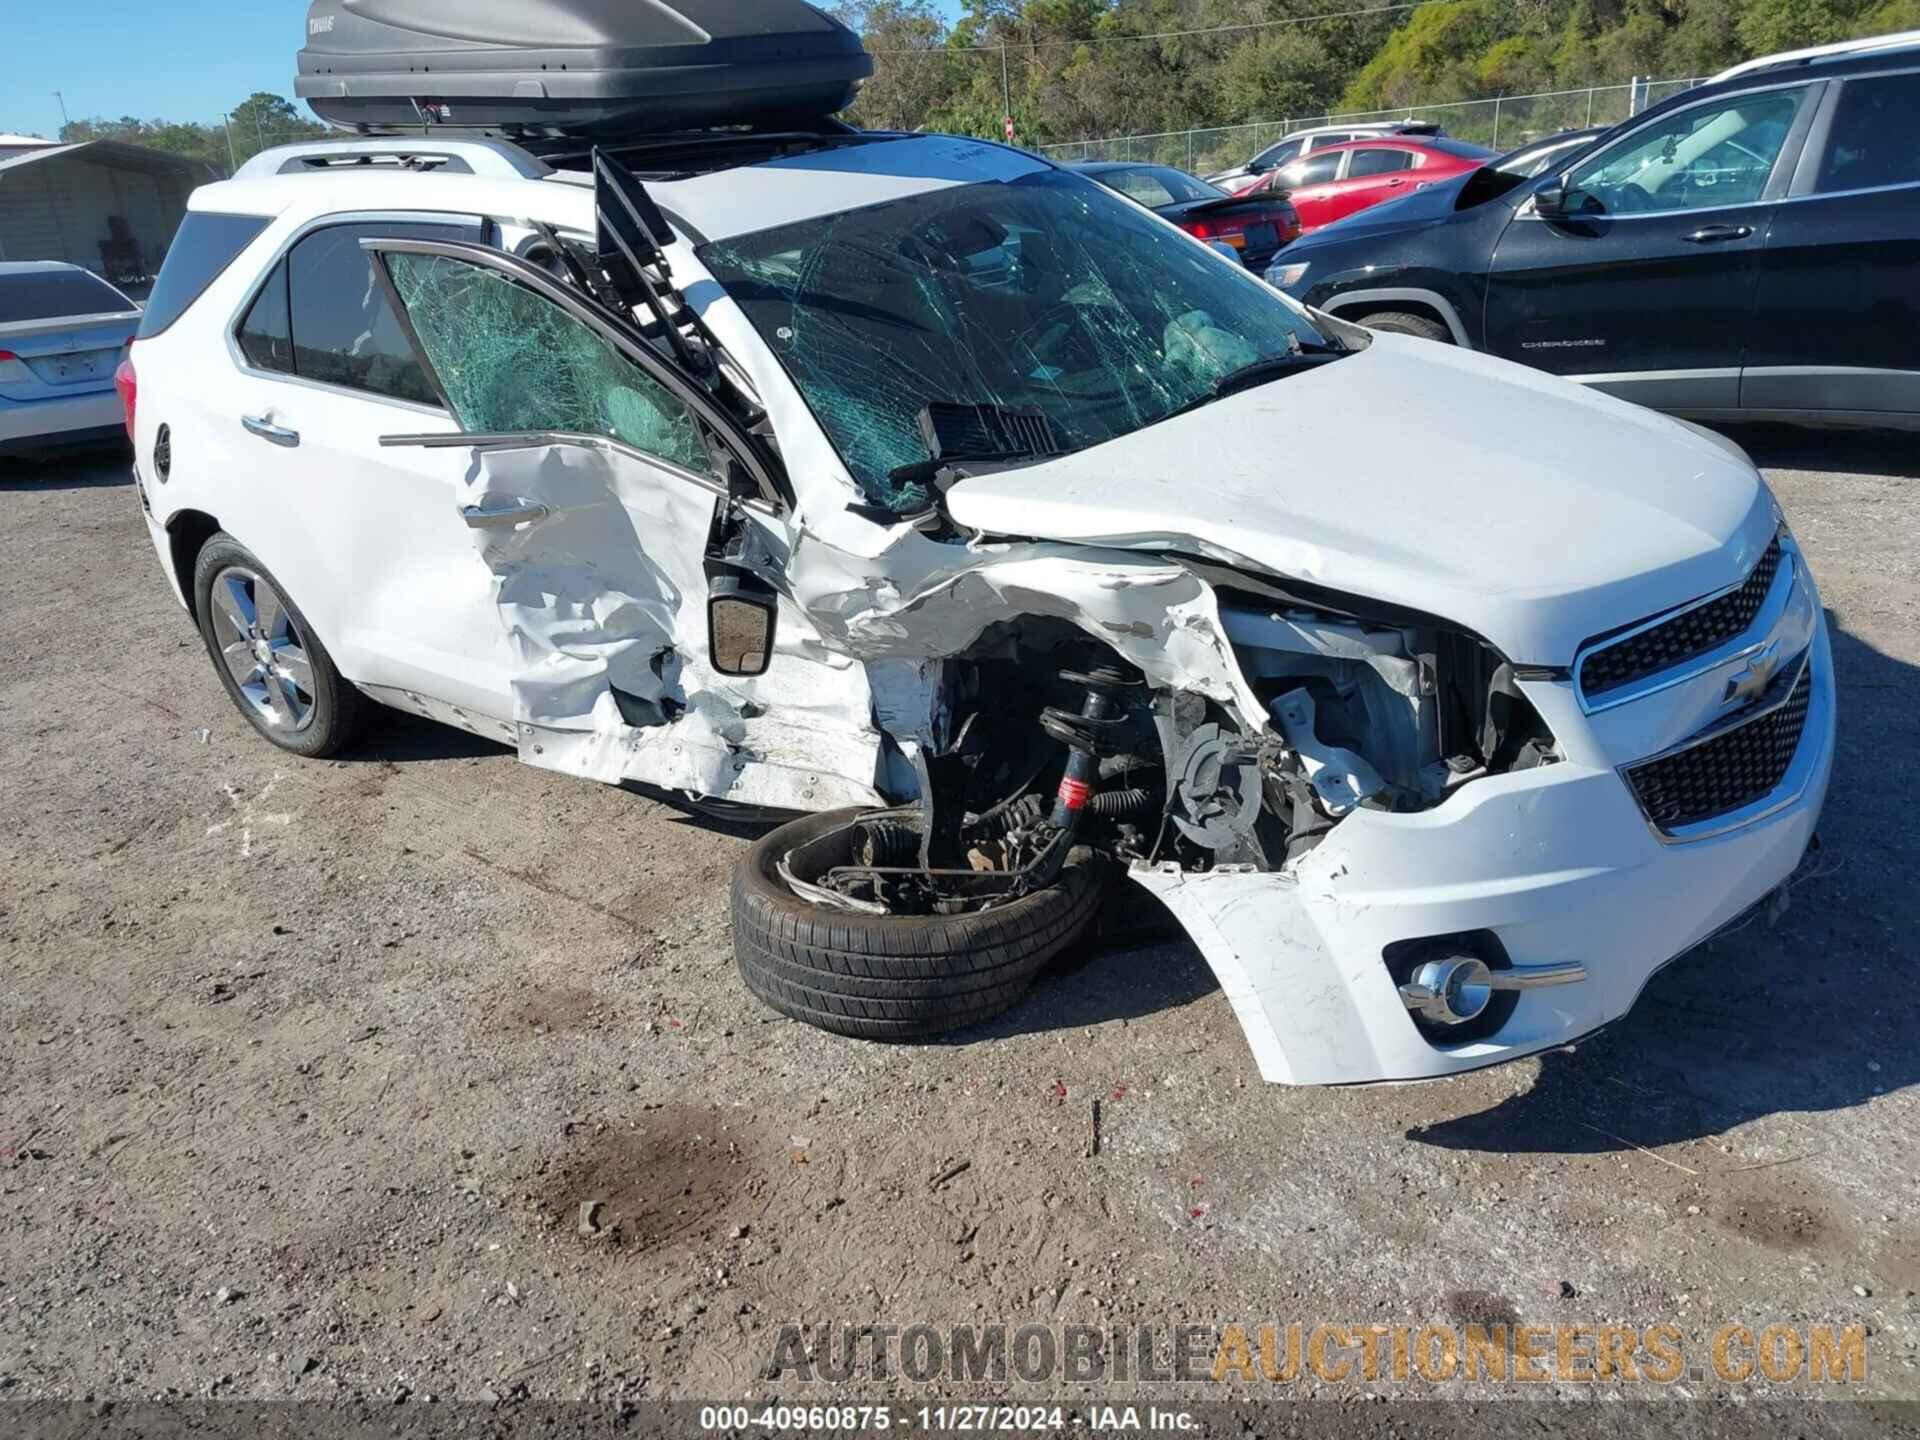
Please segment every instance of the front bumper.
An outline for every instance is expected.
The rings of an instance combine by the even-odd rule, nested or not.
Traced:
[[[1737,829],[1684,844],[1661,841],[1614,766],[1579,761],[1473,781],[1436,809],[1406,816],[1357,810],[1301,863],[1286,872],[1181,874],[1176,867],[1134,870],[1133,879],[1169,905],[1215,971],[1268,1082],[1314,1084],[1426,1079],[1479,1068],[1568,1043],[1626,1014],[1653,973],[1761,901],[1793,873],[1815,832],[1829,783],[1835,743],[1834,679],[1827,630],[1821,619],[1812,645],[1813,691],[1800,746],[1767,814]],[[1578,962],[1587,974],[1579,983],[1522,992],[1510,1019],[1490,1038],[1451,1046],[1432,1043],[1417,1029],[1382,956],[1393,942],[1482,930],[1493,932],[1517,967]]]

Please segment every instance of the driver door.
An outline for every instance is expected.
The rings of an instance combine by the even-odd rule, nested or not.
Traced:
[[[1685,411],[1735,408],[1762,253],[1777,201],[1786,191],[1820,86],[1802,84],[1725,96],[1665,113],[1582,161],[1565,178],[1565,213],[1542,217],[1527,200],[1498,242],[1489,274],[1485,316],[1486,349],[1509,359],[1573,378],[1654,408]]]
[[[613,785],[629,781],[701,798],[786,810],[833,804],[874,804],[874,758],[857,734],[810,737],[821,691],[849,688],[833,657],[817,657],[805,616],[781,599],[773,653],[722,674],[709,651],[708,602],[717,519],[728,515],[746,528],[742,568],[778,588],[790,542],[767,471],[711,399],[635,335],[620,317],[523,261],[484,247],[423,240],[367,240],[423,365],[462,433],[389,437],[382,443],[468,451],[471,459],[447,506],[446,524],[463,528],[494,580],[490,608],[506,636],[512,719],[522,760]],[[767,503],[730,501],[723,471],[735,465],[768,485]],[[818,777],[836,762],[855,778],[840,783]]]

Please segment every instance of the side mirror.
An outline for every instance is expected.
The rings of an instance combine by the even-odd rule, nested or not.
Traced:
[[[1549,178],[1534,190],[1534,202],[1536,213],[1549,219],[1567,215],[1567,193],[1565,177],[1556,175]]]
[[[1226,242],[1219,240],[1212,240],[1207,242],[1208,248],[1228,259],[1238,266],[1244,265],[1242,254]]]
[[[726,574],[709,579],[707,610],[709,661],[716,672],[731,677],[749,678],[764,675],[771,663],[777,624],[778,594],[769,586],[753,576]]]
[[[1256,175],[1265,174],[1275,168],[1274,162],[1256,158],[1249,161],[1246,167],[1248,173]]]

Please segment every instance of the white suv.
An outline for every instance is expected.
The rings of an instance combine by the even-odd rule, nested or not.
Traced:
[[[1567,382],[1470,352],[1360,329],[1300,307],[1143,209],[1033,155],[965,139],[826,131],[644,144],[560,170],[498,142],[350,141],[272,152],[195,196],[132,352],[138,480],[158,554],[236,705],[270,742],[309,757],[343,747],[373,700],[502,740],[531,765],[792,821],[754,845],[734,881],[735,948],[748,985],[785,1013],[846,1033],[897,1039],[973,1022],[1003,1007],[1090,922],[1120,875],[1162,899],[1217,972],[1266,1079],[1302,1083],[1437,1077],[1564,1044],[1624,1014],[1652,973],[1762,900],[1793,872],[1815,831],[1834,751],[1833,667],[1815,585],[1770,493],[1737,446]]]

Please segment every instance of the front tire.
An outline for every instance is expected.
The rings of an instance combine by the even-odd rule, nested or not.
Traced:
[[[198,553],[194,576],[195,611],[203,640],[216,671],[234,704],[261,735],[283,750],[311,759],[333,755],[350,743],[360,725],[367,702],[339,673],[317,635],[265,566],[230,534],[216,533]]]
[[[850,834],[858,809],[806,816],[760,838],[736,867],[732,891],[732,927],[737,963],[749,991],[778,1012],[835,1034],[879,1040],[913,1040],[975,1025],[1009,1008],[1025,993],[1038,973],[1080,935],[1099,909],[1106,887],[1100,860],[1077,851],[1053,885],[993,909],[952,915],[876,915],[821,907],[797,896],[778,872],[788,853],[839,828]]]
[[[1409,335],[1450,345],[1454,343],[1453,335],[1441,321],[1426,316],[1407,312],[1385,311],[1367,315],[1358,322],[1369,329]]]

